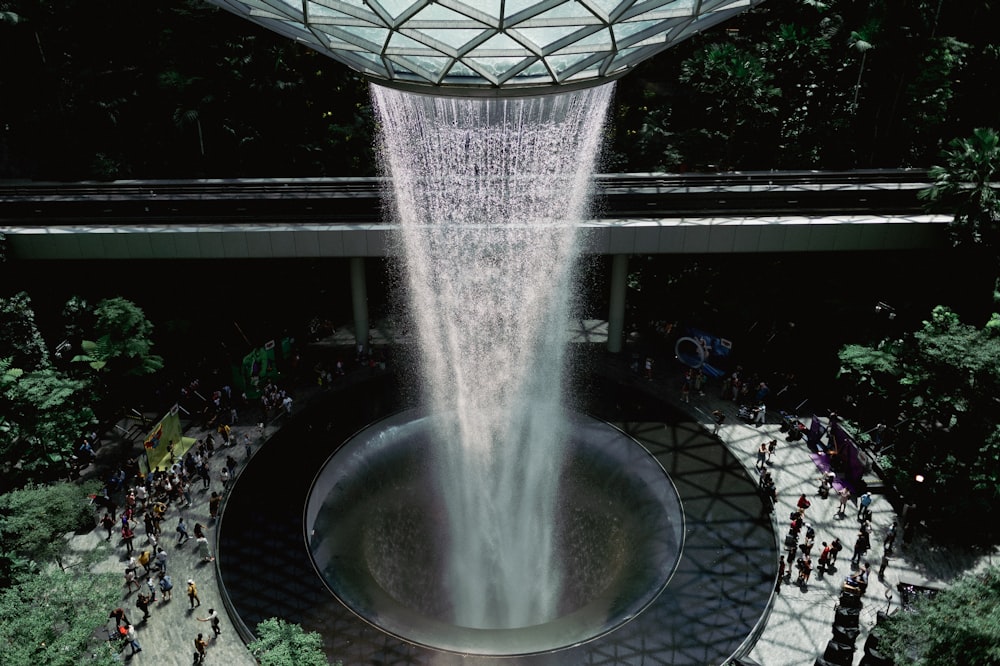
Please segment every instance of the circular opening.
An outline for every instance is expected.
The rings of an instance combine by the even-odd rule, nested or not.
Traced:
[[[565,462],[558,484],[559,499],[554,531],[563,583],[555,615],[545,621],[522,627],[467,627],[454,614],[448,591],[446,543],[462,536],[448,534],[447,512],[437,485],[432,419],[411,409],[377,423],[352,437],[329,458],[314,480],[306,506],[305,524],[307,545],[316,570],[339,600],[361,618],[393,636],[427,647],[466,654],[493,655],[522,655],[561,649],[600,637],[641,613],[663,590],[677,565],[683,546],[683,514],[677,493],[662,467],[642,446],[611,425],[577,414],[571,415]]]

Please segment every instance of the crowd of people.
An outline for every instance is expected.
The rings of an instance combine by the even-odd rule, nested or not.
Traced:
[[[105,542],[119,537],[116,543],[123,561],[123,605],[109,613],[109,621],[115,620],[115,628],[108,631],[109,639],[121,650],[131,648],[131,656],[142,651],[135,628],[144,628],[158,609],[170,604],[176,576],[182,580],[191,610],[201,606],[196,580],[198,565],[214,561],[209,532],[219,518],[225,495],[240,468],[240,453],[249,460],[254,440],[263,436],[263,424],[258,423],[237,432],[229,426],[207,431],[185,452],[169,459],[169,466],[143,472],[140,466],[126,472],[130,465],[118,466],[109,478],[109,482],[94,501],[103,510],[98,527],[106,533]],[[193,651],[200,663],[205,660],[209,643],[201,633],[193,641]],[[219,614],[211,608],[207,617],[196,619],[210,622],[214,641],[221,633]],[[134,624],[123,609],[134,606],[142,615]],[[184,547],[193,539],[195,548]]]

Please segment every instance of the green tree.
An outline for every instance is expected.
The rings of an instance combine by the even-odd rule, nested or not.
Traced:
[[[0,298],[0,358],[10,357],[15,366],[25,369],[31,369],[48,367],[50,363],[47,347],[37,326],[34,312],[30,298],[26,292],[21,292],[7,298]]]
[[[257,639],[248,645],[249,650],[262,666],[328,666],[329,662],[322,648],[322,637],[317,633],[304,631],[300,625],[287,622],[279,618],[270,618],[258,623],[256,629]],[[337,665],[343,663],[338,660]]]
[[[84,354],[77,356],[73,361],[86,362],[97,371],[107,371],[118,376],[153,374],[163,368],[163,358],[151,353],[153,325],[145,316],[143,310],[127,299],[117,297],[102,300],[96,305],[94,313],[94,340],[84,340],[81,344]]]
[[[737,142],[755,134],[766,134],[777,112],[776,100],[781,96],[781,89],[774,85],[773,75],[765,66],[765,61],[761,54],[750,48],[730,42],[716,42],[708,44],[681,64],[680,81],[692,87],[696,92],[704,110],[703,129],[695,134],[703,133],[723,163],[723,168],[730,168],[736,161]]]
[[[896,611],[875,630],[879,638],[879,651],[888,654],[896,663],[911,666],[988,666],[1000,664],[1000,568],[991,567],[984,572],[967,574],[933,596],[918,598],[911,608]]]
[[[994,250],[1000,247],[1000,146],[1000,135],[994,128],[976,128],[970,137],[953,139],[943,154],[944,164],[933,166],[929,172],[934,184],[918,194],[931,209],[955,214],[952,229],[954,242],[958,245],[968,244],[985,246]]]
[[[99,491],[99,481],[73,483],[63,481],[45,485],[32,485],[0,495],[0,587],[10,586],[18,579],[45,564],[54,562],[61,565],[64,543],[60,537],[66,533],[94,528],[94,515],[88,496]]]
[[[16,369],[8,358],[0,360],[0,427],[0,469],[6,490],[28,480],[47,480],[63,474],[73,452],[76,436],[96,418],[90,406],[93,396],[89,380],[71,378],[49,367],[32,370]]]
[[[982,328],[963,323],[949,307],[937,306],[920,329],[897,340],[884,342],[873,348],[852,344],[840,349],[841,377],[858,404],[868,404],[867,418],[894,424],[893,446],[884,455],[883,466],[892,484],[908,502],[916,502],[929,528],[951,539],[995,539],[999,535],[993,524],[1000,513],[1000,439],[995,398],[1000,390],[1000,321],[996,316]],[[919,482],[914,478],[919,473],[924,480]]]
[[[34,575],[21,578],[15,584],[0,590],[0,643],[3,647],[2,663],[14,665],[41,664],[48,666],[113,666],[121,663],[106,638],[99,635],[95,630],[107,624],[107,612],[118,602],[120,593],[120,578],[117,574],[65,571],[54,565],[47,565]]]

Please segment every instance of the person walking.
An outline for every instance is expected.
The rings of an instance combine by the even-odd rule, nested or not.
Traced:
[[[126,549],[126,554],[131,555],[133,551],[133,546],[134,532],[129,524],[125,523],[122,527],[121,536],[122,534],[122,541]]]
[[[765,469],[766,465],[766,459],[768,451],[766,442],[762,441],[759,445],[757,452],[757,460],[755,464],[755,467],[760,470]]]
[[[167,573],[160,573],[159,578],[159,585],[162,595],[162,599],[164,602],[172,600],[172,579]],[[153,601],[155,601],[154,597]]]
[[[836,562],[838,554],[843,548],[843,547],[841,542],[839,538],[834,538],[830,545],[830,552],[828,569],[832,569],[832,565]]]
[[[182,515],[179,519],[176,529],[178,536],[177,544],[178,546],[182,545],[191,538],[188,532],[187,526]]]
[[[198,552],[203,562],[212,562],[215,558],[211,554],[207,537],[203,536],[197,538]]]
[[[156,554],[155,559],[156,569],[161,573],[166,573],[167,569],[167,564],[168,556],[165,550],[161,547],[159,547]]]
[[[884,580],[884,575],[890,559],[892,552],[891,548],[884,550],[883,554],[878,572],[878,580]]]
[[[204,641],[203,634],[199,633],[194,641],[195,653],[195,664],[203,664],[205,659],[207,648],[207,641]]]
[[[132,650],[131,655],[134,655],[142,651],[141,646],[137,639],[137,633],[135,627],[129,623],[125,637],[128,640]]]
[[[150,597],[144,593],[140,593],[137,598],[136,603],[136,607],[143,612],[143,616],[140,623],[145,623],[148,619],[150,615],[149,611]]]
[[[107,536],[106,541],[110,541],[113,535],[113,531],[115,526],[115,521],[107,511],[101,519],[101,525],[107,532]]]
[[[211,623],[211,627],[214,633],[214,637],[218,637],[221,633],[220,620],[218,613],[211,607],[208,612],[208,616],[204,618],[198,617],[197,620],[202,621],[207,621]]]
[[[218,514],[222,498],[218,492],[212,491],[209,504],[210,517],[213,521],[218,518]]]
[[[832,549],[827,542],[822,542],[822,549],[818,561],[817,573],[819,578],[821,579],[823,574],[825,574],[830,561]]]
[[[137,592],[141,590],[141,584],[136,577],[136,573],[134,569],[126,569],[125,574],[125,586],[127,589],[127,595],[132,594],[132,586],[134,585]]]
[[[712,417],[715,423],[713,431],[713,435],[717,435],[719,432],[726,419],[726,416],[721,410],[717,409],[712,411]]]
[[[190,607],[192,609],[200,605],[200,600],[197,591],[197,587],[193,579],[189,579],[187,582],[187,596],[189,597]]]

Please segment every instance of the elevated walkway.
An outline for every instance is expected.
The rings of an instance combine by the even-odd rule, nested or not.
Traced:
[[[7,235],[10,258],[23,260],[100,259],[114,260],[381,257],[394,253],[396,224],[385,219],[382,193],[388,181],[375,178],[267,179],[61,183],[0,182],[0,233]],[[944,241],[950,216],[925,214],[916,193],[930,184],[926,172],[909,170],[834,172],[755,172],[716,174],[617,174],[596,176],[594,216],[580,224],[590,254],[676,254],[896,250],[933,247]]]

